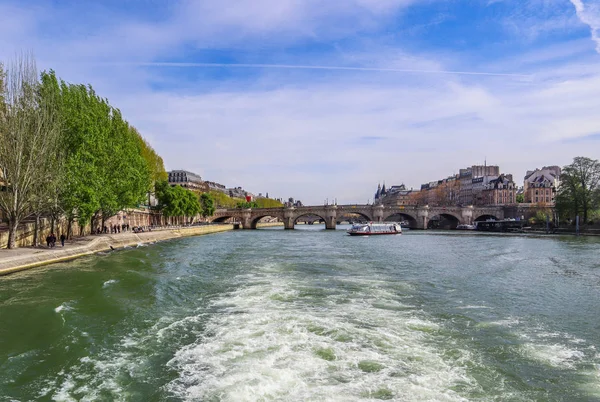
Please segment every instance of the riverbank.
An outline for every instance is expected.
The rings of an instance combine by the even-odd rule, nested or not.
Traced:
[[[37,248],[29,247],[10,250],[0,250],[0,276],[45,265],[66,261],[103,251],[141,244],[167,240],[176,238],[209,234],[233,230],[233,225],[225,224],[223,225],[213,225],[157,230],[149,232],[135,233],[131,232],[90,236],[75,239],[66,243],[64,248],[59,245],[51,249],[43,247]]]

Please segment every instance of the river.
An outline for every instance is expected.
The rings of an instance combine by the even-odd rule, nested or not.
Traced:
[[[449,232],[409,231],[400,236],[348,237],[343,230],[326,231],[316,226],[293,231],[274,229],[233,232],[181,239],[93,256],[0,278],[0,401],[58,400],[188,401],[343,401],[366,400],[435,401],[600,401],[600,239],[584,237],[535,237]]]

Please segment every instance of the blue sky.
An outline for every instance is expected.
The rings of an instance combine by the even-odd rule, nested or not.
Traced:
[[[277,0],[176,1],[166,0],[90,1],[0,0],[0,60],[8,60],[21,51],[34,51],[40,69],[52,68],[67,82],[88,83],[120,109],[162,155],[168,169],[189,169],[211,180],[278,197],[294,197],[313,204],[337,198],[340,203],[369,201],[379,181],[412,187],[456,173],[458,169],[488,160],[521,182],[526,170],[544,165],[569,163],[575,155],[600,158],[600,1],[594,0]]]

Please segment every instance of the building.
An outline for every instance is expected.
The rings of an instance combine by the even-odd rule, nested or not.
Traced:
[[[531,171],[527,171],[524,180],[523,192],[524,196],[524,202],[529,203],[542,203],[548,205],[554,205],[555,201],[556,192],[560,183],[561,168],[557,166],[545,166],[545,167]]]
[[[209,187],[207,183],[203,181],[201,177],[194,173],[188,171],[182,170],[174,170],[168,172],[168,183],[172,186],[180,185],[180,186],[194,190],[205,192],[209,192]]]
[[[459,186],[458,205],[472,205],[477,203],[474,193],[479,196],[481,201],[481,192],[490,180],[497,178],[500,174],[499,166],[483,164],[485,165],[475,165],[459,170],[458,178],[459,182]]]
[[[516,203],[516,187],[511,175],[501,175],[499,166],[491,166],[485,165],[475,165],[459,170],[459,173],[436,181],[432,181],[421,185],[420,191],[407,190],[404,185],[396,186],[386,189],[385,185],[379,185],[374,197],[375,204],[392,205],[422,205],[439,206],[494,205],[512,203]]]
[[[388,206],[413,205],[413,199],[412,195],[415,191],[412,189],[408,190],[404,184],[392,186],[387,190],[384,183],[384,187],[378,186],[378,190],[375,195],[375,204],[382,204]]]
[[[210,191],[218,191],[223,193],[228,194],[228,192],[226,186],[222,185],[222,184],[210,181],[206,181],[206,183],[208,186]]]
[[[450,206],[457,205],[459,201],[460,191],[460,181],[458,175],[453,175],[441,180],[429,182],[421,185],[421,192],[423,193],[420,197],[425,204],[433,206]]]
[[[513,180],[512,175],[507,175],[501,174],[496,179],[490,180],[484,189],[481,193],[482,201],[482,205],[499,205],[516,204],[516,199],[517,189]]]
[[[231,197],[236,198],[245,198],[245,197],[247,193],[242,187],[237,187],[233,188],[228,188],[226,194],[227,194]]]

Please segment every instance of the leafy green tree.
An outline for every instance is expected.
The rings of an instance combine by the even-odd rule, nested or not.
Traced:
[[[519,203],[524,203],[524,195],[522,194],[517,194],[516,197],[516,202]]]
[[[159,208],[165,217],[193,217],[202,213],[202,208],[198,198],[195,193],[180,186],[171,187],[166,181],[159,181],[156,185],[156,196],[159,203]]]
[[[182,204],[182,209],[185,217],[189,217],[192,218],[190,223],[192,222],[194,217],[198,215],[202,212],[202,208],[198,198],[196,194],[190,190],[184,189],[184,193],[181,194],[183,199]]]
[[[251,208],[258,208],[258,206],[257,202],[253,201],[249,202],[245,201],[241,202],[239,202],[237,203],[236,208],[246,209]]]
[[[241,202],[245,202],[245,200],[240,198],[233,197],[229,197],[229,196],[221,192],[217,191],[210,191],[209,193],[213,198],[216,208],[236,208],[237,204]]]
[[[209,193],[202,193],[200,197],[200,203],[202,211],[201,213],[204,218],[208,217],[213,215],[215,211],[214,201],[213,196]]]
[[[572,218],[578,215],[582,215],[584,223],[587,223],[590,212],[597,210],[600,206],[600,162],[586,157],[576,157],[570,165],[565,166],[562,170],[560,179],[561,181],[556,198],[556,208],[561,216],[568,216]]]
[[[62,132],[60,144],[65,153],[64,176],[64,185],[60,192],[60,205],[68,218],[70,231],[71,224],[76,218],[82,230],[88,221],[93,225],[98,218],[103,222],[123,209],[134,208],[145,200],[154,178],[161,177],[162,161],[142,138],[137,131],[124,120],[119,110],[111,106],[106,99],[100,98],[90,86],[68,84],[57,79],[54,72],[42,73],[42,83],[46,89],[57,88],[60,95],[59,109],[62,125]]]
[[[7,248],[16,248],[16,232],[19,225],[25,218],[39,213],[46,201],[44,192],[48,184],[56,180],[54,174],[55,164],[60,158],[57,138],[60,133],[59,115],[55,103],[56,97],[52,96],[43,97],[40,90],[41,86],[33,57],[21,54],[5,71],[0,67],[0,169],[5,189],[0,192],[0,208],[8,221],[9,230]]]

